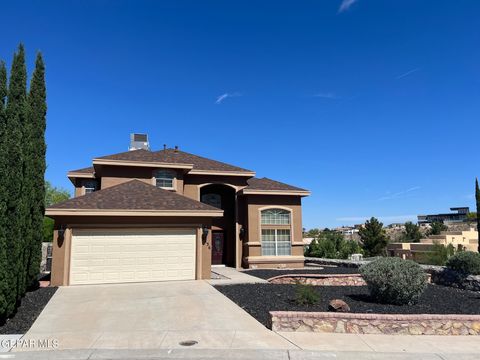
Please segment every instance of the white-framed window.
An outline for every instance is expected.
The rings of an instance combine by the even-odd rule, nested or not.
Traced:
[[[175,174],[173,171],[169,170],[165,170],[161,169],[163,170],[156,170],[155,175],[156,187],[166,189],[174,189]]]
[[[284,209],[273,208],[269,209],[261,210],[261,240],[262,256],[287,256],[291,255],[291,231],[290,227],[291,223],[291,212]]]
[[[261,242],[262,254],[264,256],[286,256],[291,255],[291,248],[290,229],[261,229],[261,235],[262,244]]]
[[[96,191],[97,189],[97,181],[93,180],[88,180],[86,181],[85,181],[83,185],[84,185],[84,190],[85,194],[91,193]]]
[[[266,209],[261,212],[261,224],[264,225],[290,225],[290,211],[282,209]]]

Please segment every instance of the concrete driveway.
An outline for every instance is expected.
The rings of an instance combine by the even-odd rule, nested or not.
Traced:
[[[127,349],[181,348],[180,342],[191,340],[198,341],[194,348],[229,349],[285,349],[294,348],[292,344],[279,335],[268,330],[243,310],[204,281],[188,281],[186,282],[172,282],[60,287],[24,338],[31,339],[58,339],[60,349]]]

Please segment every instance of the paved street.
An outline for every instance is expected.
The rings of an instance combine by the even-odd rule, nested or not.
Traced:
[[[176,349],[174,350],[162,349],[160,350],[71,350],[55,352],[20,353],[8,354],[12,359],[21,360],[28,360],[32,359],[39,360],[127,360],[144,359],[155,360],[159,359],[166,360],[180,359],[207,360],[223,360],[227,359],[232,360],[311,360],[315,359],[322,360],[399,360],[478,360],[478,353],[462,354],[450,354],[446,353],[438,354],[412,353],[392,353],[384,352],[380,353],[364,352],[326,352],[295,350],[238,350]]]

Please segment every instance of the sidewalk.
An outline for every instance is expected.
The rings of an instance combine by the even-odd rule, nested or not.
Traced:
[[[220,278],[216,279],[213,278],[206,281],[212,285],[229,285],[233,284],[256,283],[267,283],[266,280],[249,275],[247,273],[239,271],[233,268],[229,267],[211,267],[212,274],[219,275]]]
[[[386,352],[399,354],[408,353],[419,353],[428,354],[437,353],[448,354],[471,353],[477,353],[477,358],[480,359],[480,336],[449,336],[427,335],[396,335],[354,334],[322,333],[296,332],[281,332],[276,334],[278,334],[299,348],[304,350],[323,351],[342,352],[346,351],[380,353]]]
[[[0,359],[5,358],[19,360],[108,360],[130,360],[139,359],[158,360],[162,359],[171,360],[175,359],[212,360],[305,360],[322,359],[329,360],[333,359],[338,360],[448,360],[477,360],[479,356],[478,353],[463,354],[433,353],[429,354],[421,353],[392,353],[384,352],[380,353],[364,352],[322,352],[298,350],[236,350],[180,349],[172,350],[164,349],[162,350],[74,350],[54,351],[9,353],[4,355],[0,355]]]

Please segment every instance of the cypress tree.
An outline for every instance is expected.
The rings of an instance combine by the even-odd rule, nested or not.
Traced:
[[[22,193],[24,187],[23,180],[24,167],[22,143],[23,130],[26,116],[26,78],[27,78],[24,47],[20,45],[13,58],[8,87],[8,98],[6,107],[5,150],[5,170],[4,175],[6,179],[6,215],[5,219],[7,223],[6,232],[7,259],[9,288],[7,300],[7,315],[11,314],[15,309],[17,302],[23,294],[25,285],[24,256],[24,235],[26,224],[26,207],[24,203],[25,198]]]
[[[6,245],[6,235],[5,233],[7,224],[5,220],[6,214],[6,190],[4,185],[5,175],[5,141],[6,117],[5,109],[7,93],[7,73],[5,64],[2,60],[0,63],[0,155],[0,174],[2,174],[0,181],[0,317],[4,319],[6,315],[8,296],[8,278],[9,274],[7,262]]]
[[[26,128],[29,132],[28,136],[28,160],[26,160],[31,191],[29,199],[31,222],[31,232],[27,263],[27,285],[32,284],[36,279],[40,268],[41,256],[41,246],[43,239],[43,220],[45,208],[45,186],[44,177],[46,166],[45,160],[46,150],[45,136],[46,120],[46,100],[45,67],[41,53],[37,53],[35,68],[30,85],[30,90],[28,96],[28,127]]]
[[[476,183],[475,185],[476,189],[475,193],[476,201],[476,205],[477,225],[477,231],[479,235],[478,238],[478,251],[480,254],[480,190],[478,180],[478,178],[476,178]]]

